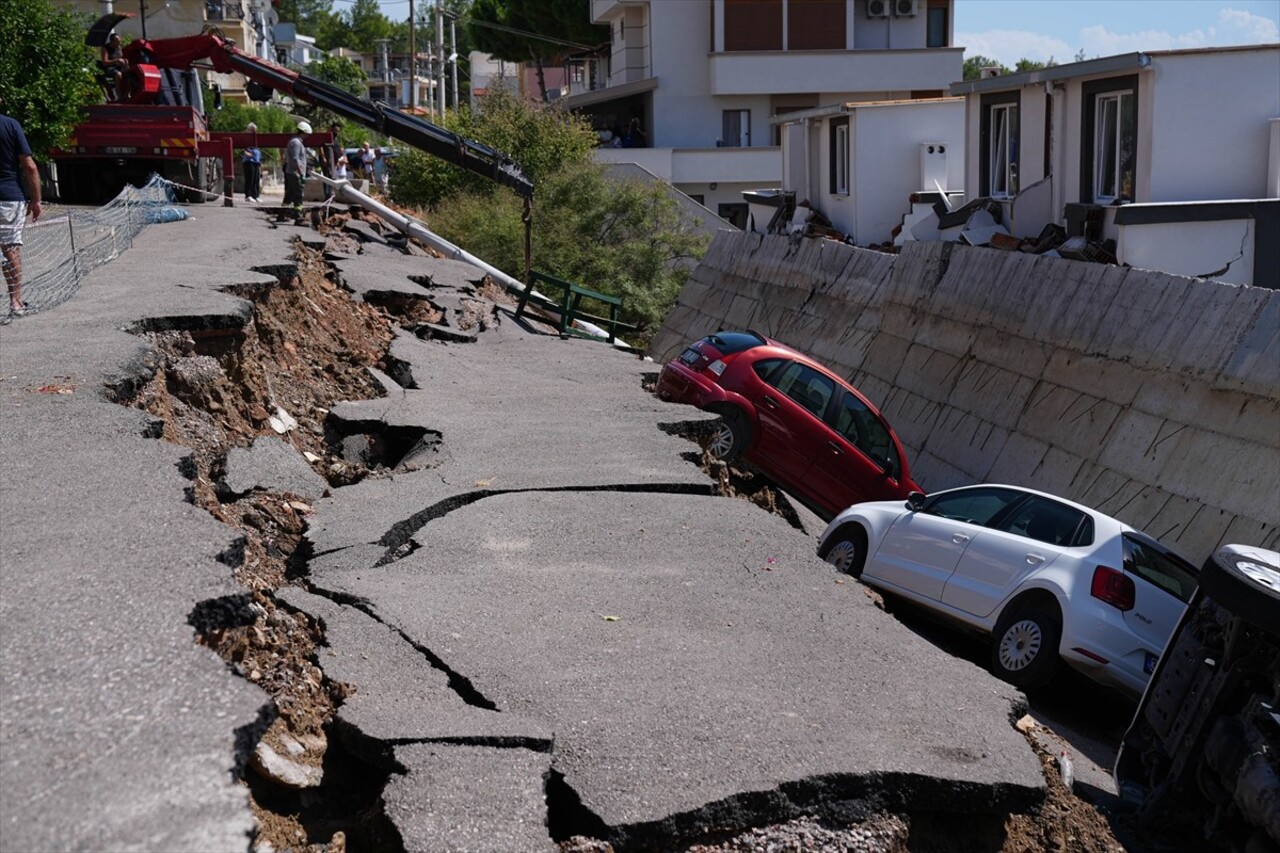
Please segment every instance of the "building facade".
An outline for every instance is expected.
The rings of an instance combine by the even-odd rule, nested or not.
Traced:
[[[642,147],[620,150],[603,146],[598,159],[609,162],[636,162],[737,224],[744,225],[747,213],[742,191],[778,185],[781,179],[780,130],[769,121],[779,115],[843,103],[941,97],[962,74],[962,48],[952,46],[952,0],[591,0],[592,22],[610,26],[611,37],[606,86],[562,99],[564,105],[588,115],[600,130],[624,135],[633,122],[643,133]]]
[[[1241,283],[1280,287],[1280,44],[1123,54],[1022,73],[956,83],[950,91],[966,98],[966,198],[991,198],[1001,207],[1005,226],[1016,236],[1035,236],[1048,222],[1065,226],[1069,233],[1114,242],[1118,261],[1132,266]]]

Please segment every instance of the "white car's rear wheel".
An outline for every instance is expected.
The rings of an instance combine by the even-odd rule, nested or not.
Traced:
[[[1050,681],[1058,665],[1058,648],[1061,632],[1060,624],[1055,616],[1039,606],[1014,606],[1002,616],[993,635],[991,669],[998,677],[1026,690],[1042,686]]]

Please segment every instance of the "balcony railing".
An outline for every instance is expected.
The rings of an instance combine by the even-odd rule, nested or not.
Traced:
[[[247,10],[242,0],[205,0],[206,19],[210,21],[236,21],[243,20],[247,15]]]

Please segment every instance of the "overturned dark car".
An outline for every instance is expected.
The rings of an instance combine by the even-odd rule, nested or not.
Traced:
[[[1227,544],[1208,559],[1200,574],[1200,584],[1166,647],[1122,743],[1115,767],[1115,778],[1121,798],[1135,808],[1139,831],[1175,838],[1195,849],[1274,851],[1280,849],[1280,553],[1256,547]]]

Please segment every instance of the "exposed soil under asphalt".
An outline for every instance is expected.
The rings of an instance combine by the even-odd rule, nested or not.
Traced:
[[[345,750],[333,727],[335,711],[353,688],[327,679],[316,662],[324,631],[316,621],[277,602],[274,592],[287,584],[306,585],[307,559],[302,538],[312,507],[296,495],[255,491],[239,498],[219,492],[228,451],[278,433],[271,421],[280,405],[298,424],[280,436],[299,450],[333,489],[387,473],[383,468],[350,462],[339,453],[340,439],[328,429],[327,411],[337,401],[367,399],[382,393],[365,368],[377,367],[391,373],[385,361],[395,328],[439,321],[426,299],[385,301],[377,306],[355,301],[335,282],[321,252],[297,243],[294,271],[280,273],[276,285],[238,294],[254,302],[253,319],[239,331],[146,333],[161,358],[154,376],[128,403],[161,419],[164,439],[190,449],[191,500],[243,535],[243,556],[233,572],[246,591],[232,619],[193,618],[199,642],[218,652],[235,672],[265,689],[277,713],[241,774],[259,825],[254,848],[264,851],[403,851],[401,837],[382,811],[381,792],[389,773]],[[1037,746],[1049,785],[1049,796],[1039,811],[1005,816],[962,818],[932,814],[876,815],[852,824],[831,825],[812,817],[700,840],[683,848],[698,853],[741,851],[1112,851],[1123,849],[1096,808],[1065,790],[1052,757]],[[759,474],[715,461],[703,450],[701,464],[725,495],[742,497],[797,524],[789,502]],[[324,768],[324,783],[314,788],[287,784],[261,760],[264,744],[300,772]],[[330,249],[354,255],[360,249],[341,225],[351,214],[335,214],[318,226]],[[560,844],[565,853],[612,850],[606,842],[578,837]],[[512,304],[502,288],[486,284],[479,293],[494,303]],[[703,430],[690,425],[686,437],[698,441]]]

